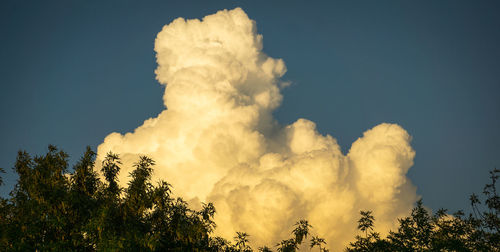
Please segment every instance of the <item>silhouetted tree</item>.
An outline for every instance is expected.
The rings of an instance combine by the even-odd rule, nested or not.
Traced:
[[[380,234],[376,232],[373,232],[375,219],[374,218],[371,211],[360,211],[361,218],[358,221],[358,230],[364,233],[364,236],[357,235],[355,238],[355,242],[351,242],[346,249],[348,251],[391,251],[393,250],[389,242],[385,240],[380,238]]]
[[[309,221],[306,220],[299,220],[295,225],[294,224],[295,228],[292,232],[294,234],[295,238],[295,243],[299,245],[300,245],[305,237],[306,239],[309,233],[309,228],[313,227],[307,222]]]
[[[154,164],[153,159],[143,156],[134,164],[127,187],[123,189],[117,181],[121,163],[119,155],[109,152],[103,160],[101,171],[105,181],[101,180],[95,168],[95,153],[88,147],[83,155],[73,168],[73,172],[68,172],[68,155],[50,144],[46,155],[33,157],[23,151],[19,152],[13,169],[19,177],[8,199],[0,198],[0,251],[191,251],[244,252],[253,251],[249,244],[249,235],[244,232],[237,232],[233,243],[220,237],[211,236],[217,226],[213,220],[216,212],[213,203],[203,203],[200,210],[191,210],[183,199],[171,197],[171,185],[163,180],[154,185],[151,181]],[[347,247],[345,251],[500,251],[500,200],[496,187],[500,171],[496,169],[490,172],[490,181],[483,189],[484,200],[474,193],[470,198],[472,213],[466,216],[461,210],[450,216],[444,208],[431,215],[419,200],[409,216],[399,219],[399,226],[384,239],[375,230],[375,219],[371,211],[361,211],[357,229],[361,232]],[[276,244],[277,251],[284,252],[297,251],[311,233],[312,227],[306,219],[296,222],[291,233],[292,237]],[[318,236],[311,235],[310,248],[325,252],[326,241]],[[258,251],[272,251],[268,246],[262,246]],[[4,182],[0,176],[0,186]]]
[[[249,240],[248,239],[249,235],[247,233],[243,232],[236,232],[236,236],[234,237],[235,245],[235,249],[238,251],[243,252],[252,251],[250,247],[248,244]]]
[[[91,250],[93,245],[89,235],[90,230],[87,229],[86,224],[95,216],[99,203],[99,198],[97,197],[97,193],[101,185],[97,172],[94,169],[94,159],[96,154],[87,146],[85,153],[79,161],[74,167],[74,171],[70,178],[69,200],[71,207],[71,211],[69,211],[70,221],[72,226],[71,233],[74,248],[78,250]]]
[[[360,211],[361,217],[358,222],[358,229],[363,232],[365,233],[365,237],[369,236],[368,235],[368,231],[372,231],[373,230],[373,226],[374,218],[371,211]]]
[[[310,249],[311,247],[311,249],[317,246],[318,247],[320,252],[323,251],[329,251],[324,248],[322,248],[322,245],[326,245],[326,243],[324,239],[317,236],[313,236],[311,239]]]
[[[9,239],[13,243],[8,246],[15,250],[62,250],[65,248],[71,248],[71,238],[70,236],[71,222],[69,218],[70,206],[68,199],[68,194],[69,182],[65,174],[67,170],[67,154],[50,145],[48,153],[44,156],[36,157],[32,159],[26,152],[19,152],[14,169],[18,173],[19,177],[18,182],[11,193],[11,199],[12,205],[11,210],[7,216],[12,215],[8,222],[8,233]],[[13,239],[18,237],[23,239]]]
[[[298,249],[298,245],[296,241],[296,239],[292,238],[291,239],[283,240],[275,246],[279,247],[277,249],[277,251],[282,252],[293,252],[297,250]]]

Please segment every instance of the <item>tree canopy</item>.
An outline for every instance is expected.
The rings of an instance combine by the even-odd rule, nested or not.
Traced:
[[[166,181],[152,182],[151,177],[155,161],[143,155],[135,164],[126,188],[120,186],[117,179],[121,164],[119,155],[110,152],[103,160],[99,176],[95,168],[95,152],[88,148],[70,172],[67,154],[53,146],[49,146],[46,155],[33,157],[23,151],[19,151],[13,170],[20,176],[9,198],[0,198],[0,251],[44,251],[48,250],[67,251],[231,251],[254,251],[250,245],[251,235],[242,231],[236,232],[232,242],[213,235],[216,225],[213,219],[216,211],[213,203],[203,203],[201,210],[190,209],[186,201],[181,198],[172,196],[170,184]],[[358,225],[359,233],[344,250],[349,251],[500,251],[500,200],[496,188],[500,170],[495,169],[489,173],[491,182],[485,186],[483,193],[484,200],[474,193],[470,198],[472,212],[468,216],[461,211],[451,215],[443,208],[432,215],[419,200],[409,216],[398,220],[399,227],[384,238],[375,229],[376,221],[371,211],[361,211]],[[291,229],[290,238],[285,239],[271,247],[263,246],[257,251],[296,251],[301,247],[308,247],[314,251],[328,251],[326,240],[311,233],[313,226],[306,220],[299,220]],[[0,185],[4,182],[0,175]]]

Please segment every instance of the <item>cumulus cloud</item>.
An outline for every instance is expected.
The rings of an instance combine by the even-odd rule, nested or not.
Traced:
[[[271,58],[262,52],[262,36],[256,32],[256,25],[241,8],[231,10],[223,10],[199,20],[178,18],[164,27],[155,40],[158,67],[155,72],[158,81],[166,86],[163,98],[166,109],[156,117],[147,120],[133,132],[124,134],[114,133],[107,136],[98,148],[98,160],[111,150],[122,157],[123,167],[119,179],[123,185],[127,184],[129,171],[139,155],[147,155],[156,161],[154,180],[165,179],[173,185],[175,194],[189,201],[194,208],[200,202],[213,202],[216,207],[217,234],[231,239],[236,231],[245,231],[251,235],[251,242],[257,246],[264,244],[272,245],[282,239],[289,237],[292,226],[299,218],[308,219],[317,233],[326,238],[332,248],[339,248],[355,236],[359,210],[374,210],[377,228],[385,233],[394,226],[396,218],[408,213],[417,198],[415,189],[405,175],[412,165],[415,154],[410,145],[411,138],[405,130],[396,124],[381,124],[367,131],[353,143],[348,155],[344,155],[333,136],[318,133],[315,123],[306,119],[299,119],[291,125],[279,125],[271,115],[283,100],[279,89],[285,85],[279,78],[287,71],[283,60]]]

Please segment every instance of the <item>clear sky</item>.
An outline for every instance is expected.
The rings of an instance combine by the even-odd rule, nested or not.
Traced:
[[[468,209],[468,196],[474,192],[480,193],[491,169],[500,166],[500,4],[496,1],[200,1],[22,1],[6,0],[0,4],[0,166],[7,170],[6,183],[0,190],[5,196],[17,180],[11,170],[18,150],[23,149],[34,154],[44,154],[47,144],[54,144],[70,154],[73,164],[88,145],[96,148],[110,132],[129,132],[163,110],[163,87],[155,81],[154,70],[156,66],[153,45],[155,37],[162,27],[178,17],[201,18],[218,10],[242,7],[252,20],[256,20],[258,31],[264,38],[264,52],[275,58],[282,58],[289,69],[282,79],[292,82],[291,86],[283,90],[284,101],[274,114],[282,124],[290,124],[298,118],[306,118],[316,122],[319,132],[336,137],[345,154],[353,142],[366,130],[382,122],[398,123],[412,135],[416,158],[409,175],[427,205],[432,208]]]

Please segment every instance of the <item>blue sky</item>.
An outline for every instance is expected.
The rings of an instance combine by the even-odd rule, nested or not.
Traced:
[[[2,2],[0,10],[0,119],[0,166],[7,170],[6,183],[0,190],[1,195],[7,195],[16,179],[11,170],[18,150],[22,149],[34,154],[44,154],[47,144],[53,144],[70,153],[72,164],[78,159],[87,144],[94,148],[112,131],[127,133],[163,110],[163,87],[155,81],[154,70],[156,66],[153,48],[154,38],[163,26],[178,17],[199,18],[225,8],[242,7],[252,20],[257,22],[258,32],[264,36],[264,52],[275,58],[283,58],[289,70],[283,78],[293,84],[283,91],[284,99],[274,116],[283,124],[289,124],[299,118],[306,118],[316,122],[320,133],[334,135],[345,152],[364,131],[382,122],[398,123],[413,136],[412,145],[416,152],[415,165],[409,170],[409,175],[427,205],[433,208],[468,209],[468,196],[474,192],[480,193],[488,178],[488,170],[500,167],[500,18],[500,4],[495,1],[328,1],[219,1],[215,2],[201,1],[7,1]]]

